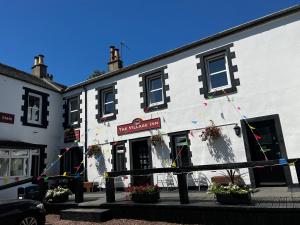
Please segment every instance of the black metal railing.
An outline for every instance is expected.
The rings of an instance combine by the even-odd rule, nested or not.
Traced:
[[[177,175],[180,204],[188,204],[189,202],[188,190],[187,181],[187,173],[195,171],[223,170],[226,169],[233,169],[252,168],[265,166],[273,166],[275,165],[287,167],[289,164],[294,163],[298,179],[300,182],[300,158],[294,158],[292,159],[288,159],[286,160],[282,159],[262,161],[254,161],[234,163],[218,164],[202,165],[185,167],[169,168],[140,169],[124,171],[115,171],[107,173],[106,182],[106,202],[109,203],[115,202],[115,194],[114,177],[123,176],[125,175],[138,176],[153,174],[158,173],[173,173]]]

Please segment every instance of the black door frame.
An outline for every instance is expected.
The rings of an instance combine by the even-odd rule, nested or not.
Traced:
[[[282,157],[287,159],[287,154],[284,140],[281,126],[280,119],[278,114],[272,114],[274,115],[260,116],[262,117],[246,118],[247,122],[259,122],[269,120],[273,120],[274,122],[275,127],[277,135],[277,137],[279,145],[279,149]],[[251,155],[248,137],[247,134],[247,125],[246,123],[242,118],[241,123],[242,131],[244,142],[245,150],[247,161],[251,161]],[[284,165],[283,168],[287,186],[290,187],[293,185],[291,174],[289,167],[289,165]],[[254,174],[253,168],[249,168],[249,172],[250,180],[252,187],[256,187],[255,179]]]
[[[132,143],[142,141],[147,141],[148,149],[149,153],[150,161],[151,168],[153,168],[152,155],[150,140],[149,141],[150,136],[146,137],[138,138],[130,140],[129,139],[129,144],[130,152],[129,150],[130,156],[130,170],[133,170],[133,157],[132,150],[133,152]],[[151,184],[154,184],[153,173],[150,178],[151,182]],[[131,176],[130,179],[131,184],[133,184],[133,176]]]

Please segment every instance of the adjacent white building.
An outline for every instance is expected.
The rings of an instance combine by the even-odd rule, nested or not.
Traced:
[[[61,154],[60,167],[54,166],[48,174],[84,172],[88,181],[98,181],[105,171],[168,167],[172,165],[181,166],[250,161],[258,160],[300,157],[297,141],[300,133],[300,118],[297,114],[300,109],[300,103],[296,100],[300,93],[299,65],[300,53],[300,7],[296,6],[241,25],[195,42],[123,68],[118,50],[111,46],[110,53],[109,72],[66,88],[53,82],[48,76],[33,76],[3,65],[0,68],[0,97],[1,101],[0,112],[14,115],[14,123],[0,123],[0,138],[4,142],[25,142],[33,145],[31,149],[39,149],[40,154],[45,149],[45,163],[51,164]],[[247,174],[244,178],[246,183],[258,186],[271,185],[291,185],[298,182],[294,166],[277,167],[241,170]],[[24,166],[22,176],[19,170],[21,161],[32,171],[32,166],[34,151],[30,150],[31,158],[16,161],[14,154],[22,155],[25,148],[1,145],[0,182],[5,176],[14,179],[16,165],[19,177],[31,176]],[[127,177],[118,179],[118,185],[156,183],[161,179],[156,175],[145,177]],[[222,132],[218,139],[204,138],[203,131],[213,124],[212,130]],[[102,152],[96,157],[87,158],[86,153],[91,146],[97,146]],[[218,172],[208,171],[200,173],[205,183]],[[38,61],[35,65],[42,71],[44,64]],[[85,167],[77,168],[82,163]]]

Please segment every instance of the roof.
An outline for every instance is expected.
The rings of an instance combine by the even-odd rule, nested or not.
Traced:
[[[65,87],[66,86],[61,85],[49,80],[43,79],[36,77],[33,75],[17,69],[7,65],[0,63],[0,74],[11,78],[19,80],[47,89],[57,92],[61,92]]]
[[[218,33],[208,37],[201,39],[197,41],[180,47],[175,49],[153,57],[136,63],[123,68],[116,71],[110,72],[94,78],[89,79],[85,81],[71,86],[65,89],[65,92],[73,90],[78,88],[82,88],[88,85],[110,77],[118,75],[122,73],[127,72],[140,67],[166,58],[183,52],[194,48],[212,41],[214,41],[233,34],[252,28],[289,15],[300,11],[300,5],[296,5],[289,8],[276,12],[260,18],[240,25]]]

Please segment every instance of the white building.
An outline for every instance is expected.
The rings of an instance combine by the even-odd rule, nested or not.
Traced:
[[[60,174],[67,172],[74,174],[82,161],[86,169],[79,168],[86,173],[89,181],[97,180],[105,171],[131,169],[170,167],[175,160],[177,166],[198,165],[271,159],[300,157],[297,141],[299,135],[300,117],[296,114],[300,108],[300,102],[294,100],[300,95],[299,63],[300,53],[300,6],[296,6],[241,25],[168,52],[123,68],[117,48],[111,47],[110,52],[109,72],[64,89],[47,78],[36,78],[28,74],[22,81],[20,71],[10,69],[7,76],[0,69],[0,87],[1,111],[15,116],[14,124],[0,123],[0,138],[4,140],[25,142],[44,146],[47,154],[46,162],[52,162],[61,154]],[[291,185],[298,182],[294,166],[240,170],[248,173],[244,178],[246,183],[259,186],[266,185]],[[24,114],[21,108],[24,103],[22,97],[26,91],[26,87],[48,94],[49,103],[46,129],[40,126],[43,122],[43,113],[29,126],[23,123]],[[157,183],[157,176],[137,177],[123,180],[117,185]],[[221,131],[221,137],[215,140],[200,137],[204,129],[211,125],[211,120]],[[92,144],[101,147],[101,156],[94,158],[87,158],[85,154]],[[65,132],[65,144],[63,138],[63,131],[71,127],[75,129],[77,142],[67,141],[69,132]],[[5,174],[1,163],[0,176],[13,178],[12,169]],[[209,171],[201,174],[209,179],[218,173]],[[154,144],[152,139],[161,137],[164,141]],[[33,97],[37,96],[44,105],[44,100],[39,97],[39,93],[33,91]],[[15,147],[12,146],[10,160],[11,166]],[[237,135],[238,127],[241,127],[241,135]],[[14,71],[18,71],[18,76],[13,76]],[[5,161],[5,155],[0,160]]]

